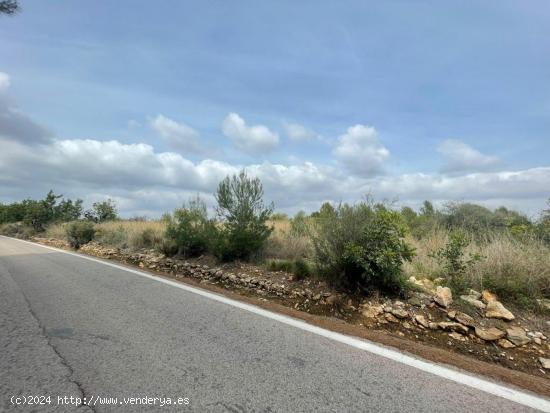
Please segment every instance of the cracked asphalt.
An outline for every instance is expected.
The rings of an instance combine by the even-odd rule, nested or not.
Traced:
[[[387,359],[168,285],[98,263],[13,240],[0,237],[0,411],[151,411],[154,407],[97,405],[92,408],[53,405],[32,409],[28,406],[16,408],[9,403],[11,395],[39,395],[89,397],[187,397],[190,404],[176,407],[157,407],[156,410],[232,412],[357,412],[361,411],[410,412],[514,412],[533,411],[528,408]]]

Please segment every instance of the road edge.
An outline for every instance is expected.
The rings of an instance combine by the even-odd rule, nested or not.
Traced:
[[[550,400],[542,396],[503,385],[489,380],[485,377],[476,376],[463,370],[459,370],[452,366],[437,364],[409,353],[405,353],[395,348],[390,348],[366,339],[347,335],[311,324],[303,320],[266,309],[253,304],[241,301],[197,286],[167,278],[145,271],[136,269],[84,254],[69,251],[29,241],[11,237],[1,236],[10,239],[88,260],[112,267],[184,290],[224,304],[232,306],[282,323],[353,347],[412,367],[420,370],[493,395],[539,410],[550,413]]]

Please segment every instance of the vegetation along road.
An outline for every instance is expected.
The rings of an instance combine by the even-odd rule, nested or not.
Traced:
[[[423,362],[421,368],[404,355],[399,362],[399,353],[369,343],[339,335],[257,309],[183,285],[179,288],[165,279],[142,276],[134,271],[6,237],[0,237],[0,328],[5,334],[0,335],[0,387],[2,395],[52,395],[51,405],[42,405],[41,411],[71,411],[75,406],[58,404],[57,396],[69,396],[106,401],[114,397],[120,404],[132,397],[180,401],[179,409],[193,411],[430,411],[461,412],[465,411],[506,412],[530,411],[533,407],[549,411],[550,403],[545,399],[473,377],[465,386],[462,373]],[[82,407],[97,411],[111,411],[113,406],[96,402],[96,406]],[[8,398],[3,398],[0,410],[16,410]],[[127,405],[125,411],[143,411],[143,405]]]

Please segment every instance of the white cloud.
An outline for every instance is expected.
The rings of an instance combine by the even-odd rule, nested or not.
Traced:
[[[160,114],[155,118],[150,120],[151,127],[160,134],[160,135],[171,148],[178,151],[182,151],[198,153],[204,152],[199,143],[200,134],[196,130],[184,123],[179,123]]]
[[[363,178],[346,173],[336,167],[311,163],[291,165],[275,164],[268,162],[246,165],[238,165],[206,159],[198,162],[192,162],[179,154],[171,152],[157,152],[148,144],[126,144],[116,141],[76,140],[57,140],[47,144],[33,146],[32,150],[23,143],[11,141],[0,142],[3,149],[0,153],[0,191],[5,200],[44,195],[50,188],[67,195],[89,198],[91,193],[125,200],[124,205],[126,215],[145,213],[156,216],[179,205],[185,198],[194,193],[212,194],[220,180],[229,174],[237,173],[244,166],[252,176],[258,176],[264,184],[267,200],[275,202],[277,208],[289,211],[316,209],[325,200],[354,202],[369,193],[378,198],[398,199],[402,202],[415,205],[426,199],[437,201],[464,200],[492,205],[501,204],[523,208],[528,211],[540,210],[544,206],[550,180],[550,166],[516,171],[475,173],[456,176],[420,173],[370,178]]]
[[[356,125],[348,128],[346,134],[342,135],[338,138],[338,142],[333,152],[334,156],[347,168],[352,172],[360,176],[366,177],[376,175],[382,171],[384,162],[389,158],[390,153],[380,142],[378,138],[378,134],[374,127],[363,125]]]
[[[0,72],[0,92],[1,92],[9,88],[10,84],[10,78],[8,74],[4,72]]]
[[[235,113],[231,113],[223,120],[222,128],[224,135],[229,138],[238,149],[249,154],[259,154],[270,151],[276,148],[279,142],[279,138],[278,134],[270,130],[265,126],[261,125],[247,126],[243,118]]]
[[[150,145],[141,143],[127,144],[114,140],[74,139],[58,140],[52,139],[28,117],[0,99],[0,201],[20,200],[29,197],[42,197],[50,189],[70,197],[83,197],[87,203],[108,197],[117,199],[124,215],[143,214],[157,216],[176,207],[190,195],[199,192],[210,201],[219,181],[245,167],[250,174],[259,177],[264,184],[267,201],[274,201],[277,208],[290,212],[300,209],[315,210],[325,200],[353,202],[369,193],[377,198],[398,199],[402,203],[417,205],[426,198],[440,203],[447,200],[464,200],[494,207],[501,204],[530,212],[541,211],[549,194],[550,166],[514,171],[487,171],[474,173],[434,174],[415,173],[393,176],[389,175],[375,176],[390,153],[379,143],[375,128],[359,125],[350,128],[338,140],[338,145],[334,150],[336,157],[355,173],[351,173],[337,166],[303,162],[287,165],[267,162],[242,165],[208,159],[194,162],[176,152],[158,152]],[[169,119],[162,117],[160,124],[167,131],[179,131],[179,123],[172,124]]]
[[[299,142],[304,142],[309,141],[316,138],[317,134],[312,130],[307,128],[301,124],[288,122],[283,122],[283,127],[287,135],[292,141]]]
[[[440,154],[442,154],[446,162],[443,168],[443,172],[449,172],[453,173],[458,172],[466,172],[485,171],[492,170],[500,164],[498,157],[485,155],[468,145],[459,140],[453,139],[447,139],[440,143],[437,149]]]

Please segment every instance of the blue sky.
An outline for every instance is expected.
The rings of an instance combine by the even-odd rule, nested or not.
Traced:
[[[23,0],[20,15],[0,17],[0,105],[0,139],[6,149],[0,156],[0,201],[39,195],[49,188],[90,201],[107,197],[115,198],[125,214],[143,213],[154,216],[181,203],[191,192],[212,193],[219,177],[244,167],[265,181],[267,194],[282,210],[315,209],[321,201],[357,200],[366,193],[416,206],[426,197],[442,203],[448,200],[476,201],[492,207],[503,204],[535,214],[550,196],[550,4],[545,1],[421,2],[228,1],[162,1],[154,9],[149,2],[131,1],[57,2]],[[36,126],[44,130],[43,138],[36,138]]]

